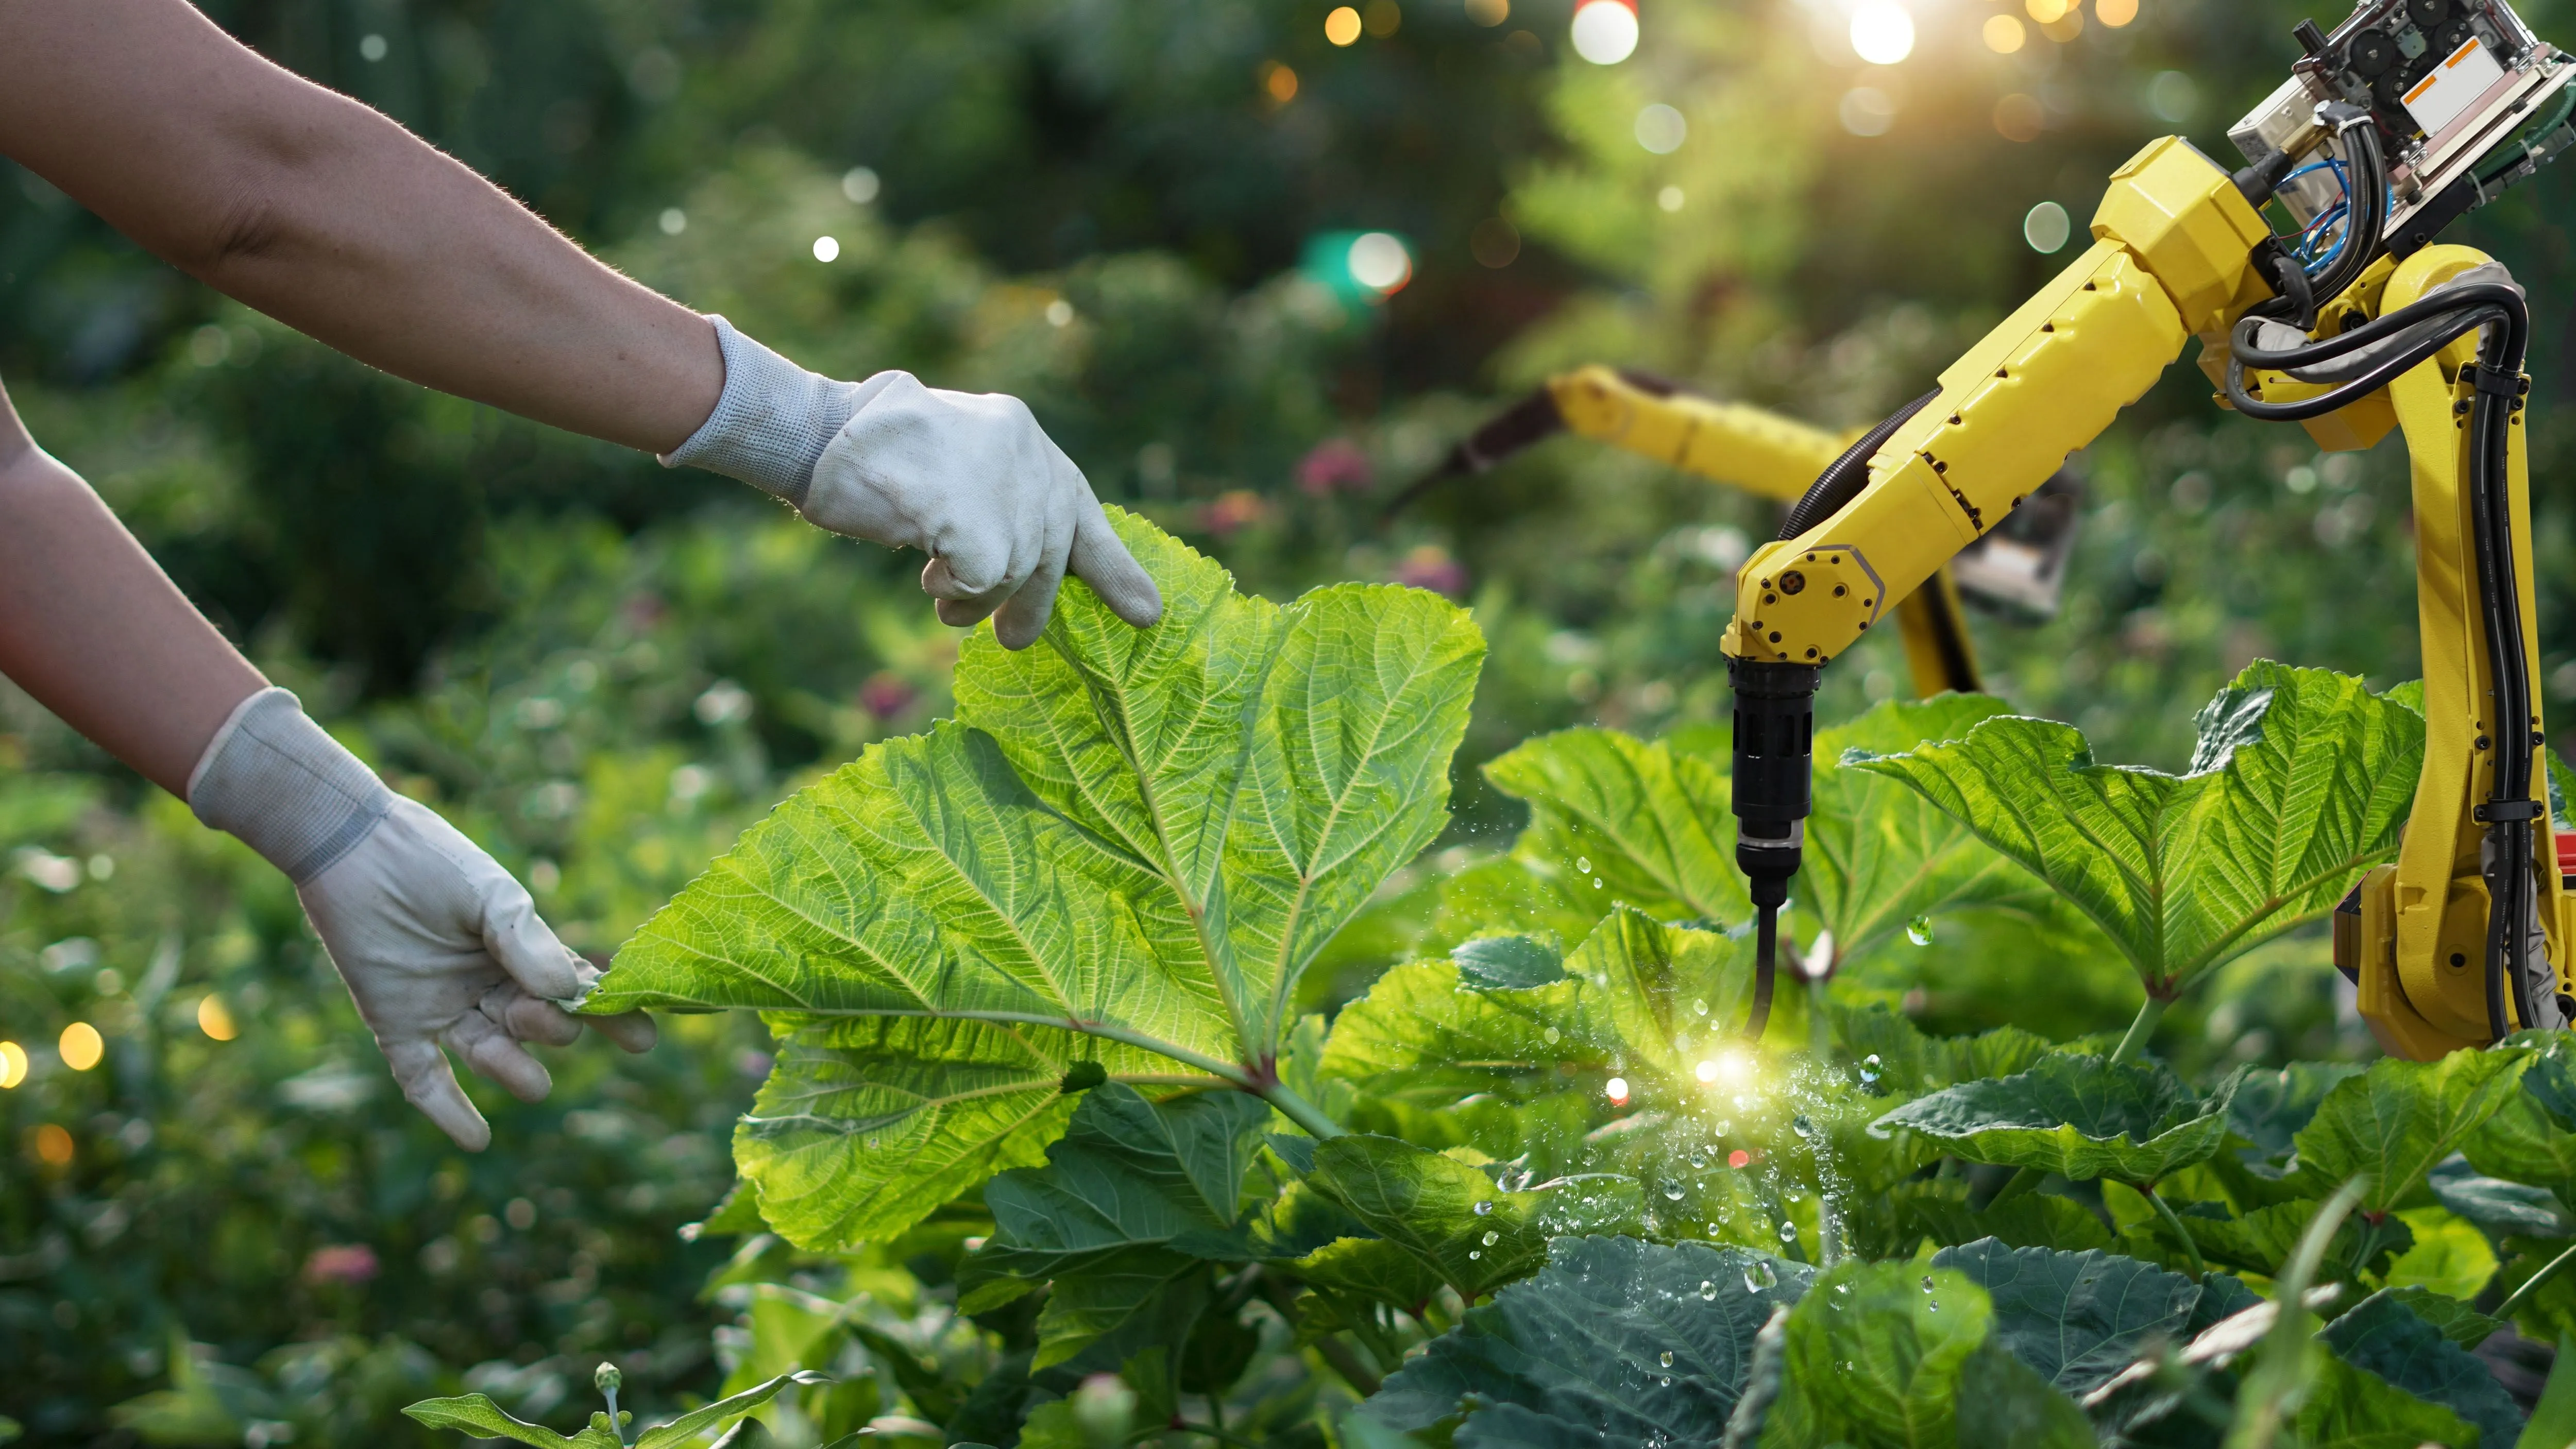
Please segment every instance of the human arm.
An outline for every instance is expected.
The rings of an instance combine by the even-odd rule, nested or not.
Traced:
[[[526,893],[495,861],[427,808],[393,795],[366,766],[306,718],[292,695],[274,688],[200,615],[80,477],[37,447],[0,389],[0,671],[91,740],[189,803],[204,823],[231,832],[287,874],[407,1096],[464,1147],[481,1148],[490,1130],[457,1084],[442,1047],[528,1101],[545,1096],[550,1079],[521,1043],[568,1044],[581,1026],[554,1003],[579,997],[598,973],[557,941]],[[640,1014],[601,1022],[603,1031],[633,1051],[651,1045],[652,1024]]]
[[[415,382],[753,483],[828,530],[932,554],[923,581],[951,625],[995,614],[1003,642],[1019,648],[1034,640],[1065,572],[1087,579],[1120,615],[1141,626],[1159,618],[1160,596],[1111,531],[1083,476],[1016,399],[943,392],[891,371],[854,384],[821,377],[609,269],[475,173],[364,105],[303,80],[238,44],[182,0],[14,0],[0,7],[0,148],[190,275],[361,360]]]

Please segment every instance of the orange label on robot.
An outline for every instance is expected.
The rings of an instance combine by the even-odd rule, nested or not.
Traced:
[[[2403,96],[2406,109],[2428,136],[2435,136],[2475,106],[2504,74],[2503,68],[2474,36],[2463,44]]]

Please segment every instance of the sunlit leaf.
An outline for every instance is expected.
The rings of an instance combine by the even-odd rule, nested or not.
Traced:
[[[2273,935],[2332,910],[2362,869],[2394,855],[2424,749],[2421,716],[2365,689],[2357,678],[2263,662],[2250,666],[2200,713],[2198,747],[2184,775],[2096,764],[2081,732],[2066,724],[2014,717],[1988,719],[1957,741],[1849,761],[1904,782],[2061,892],[2108,934],[2153,993],[2164,994]]]
[[[1447,763],[1462,733],[1483,644],[1461,610],[1424,591],[1347,584],[1315,590],[1286,608],[1236,593],[1226,572],[1135,517],[1117,516],[1119,531],[1163,588],[1165,619],[1149,631],[1119,623],[1080,582],[1069,583],[1041,644],[1014,654],[979,629],[956,667],[957,721],[880,745],[784,804],[637,934],[591,1001],[593,1010],[762,1008],[788,1037],[778,1074],[738,1138],[738,1156],[773,1226],[805,1246],[836,1246],[897,1230],[994,1171],[1033,1164],[1070,1109],[1049,1092],[1076,1062],[1097,1061],[1108,1077],[1193,1075],[1247,1085],[1267,1079],[1292,1020],[1297,979],[1340,926],[1447,821]]]
[[[1307,1184],[1331,1196],[1377,1235],[1411,1253],[1469,1301],[1532,1272],[1545,1260],[1549,1238],[1567,1233],[1614,1231],[1634,1225],[1642,1215],[1639,1188],[1631,1178],[1600,1176],[1571,1180],[1530,1191],[1506,1192],[1482,1169],[1392,1138],[1357,1133],[1320,1143]]]
[[[2454,1052],[2429,1063],[2383,1058],[2364,1074],[2339,1083],[2325,1097],[2312,1120],[2294,1136],[2298,1181],[2320,1197],[2357,1174],[2368,1179],[2360,1205],[2363,1211],[2384,1212],[2407,1204],[2433,1166],[2459,1149],[2475,1130],[2519,1095],[2517,1089],[2532,1060],[2531,1052],[2514,1049]]]
[[[1874,1264],[1847,1262],[1818,1276],[1793,1309],[1787,1328],[1787,1384],[1765,1442],[1777,1434],[1791,1443],[1895,1445],[1914,1449],[1955,1444],[1961,1370],[1987,1337],[1993,1314],[1984,1292],[1962,1273],[1901,1262]]]
[[[1932,1266],[1958,1270],[1986,1291],[1993,1308],[1993,1338],[2054,1387],[2080,1397],[2134,1360],[2148,1339],[2180,1336],[2202,1294],[2198,1283],[2139,1261],[2098,1251],[2054,1252],[2037,1248],[2013,1249],[1991,1239],[1935,1253]]]
[[[504,1412],[486,1395],[476,1394],[426,1400],[404,1407],[405,1415],[431,1429],[455,1429],[480,1439],[505,1439],[543,1449],[622,1449],[619,1438],[603,1425],[593,1425],[568,1438],[542,1426],[526,1423]]]

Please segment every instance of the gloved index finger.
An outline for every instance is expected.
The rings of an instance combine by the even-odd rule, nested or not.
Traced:
[[[490,957],[531,995],[560,1003],[576,1003],[598,979],[599,972],[565,946],[537,913],[526,889],[495,867],[499,878],[487,887],[483,900],[482,939]]]
[[[1139,629],[1152,626],[1161,618],[1163,606],[1158,587],[1116,534],[1096,499],[1088,496],[1078,513],[1076,532],[1069,559],[1070,572],[1083,579],[1117,616]]]

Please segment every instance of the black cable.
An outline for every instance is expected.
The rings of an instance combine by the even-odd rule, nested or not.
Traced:
[[[1795,539],[1842,508],[1867,485],[1869,461],[1891,435],[1940,394],[1937,387],[1895,412],[1853,443],[1819,477],[1790,510],[1778,538],[1784,540]]]
[[[1757,952],[1755,968],[1754,995],[1745,1032],[1746,1039],[1758,1041],[1765,1031],[1772,1004],[1777,965],[1778,945],[1777,907],[1765,905],[1757,909]]]
[[[2302,342],[2298,347],[2281,350],[2266,349],[2251,340],[2254,330],[2240,321],[2231,342],[2231,353],[2257,367],[2277,369],[2311,366],[2334,360],[2404,332],[2417,323],[2449,315],[2477,303],[2503,308],[2525,305],[2522,293],[2500,282],[2481,282],[2445,288],[2412,304],[2328,338]]]
[[[2430,359],[2464,333],[2489,323],[2509,324],[2513,318],[2505,309],[2471,301],[2452,317],[2452,324],[2428,334],[2414,345],[2374,365],[2363,377],[2340,384],[2324,394],[2287,403],[2267,403],[2254,398],[2244,385],[2248,358],[2232,350],[2225,376],[2225,392],[2231,405],[2248,417],[2265,421],[2302,421],[2330,414],[2379,390],[2399,376]],[[2338,337],[2316,347],[2263,355],[2297,359],[2290,365],[2303,366],[2326,359],[2315,355],[2345,340]],[[2481,286],[2458,289],[2464,293],[2484,290]]]

